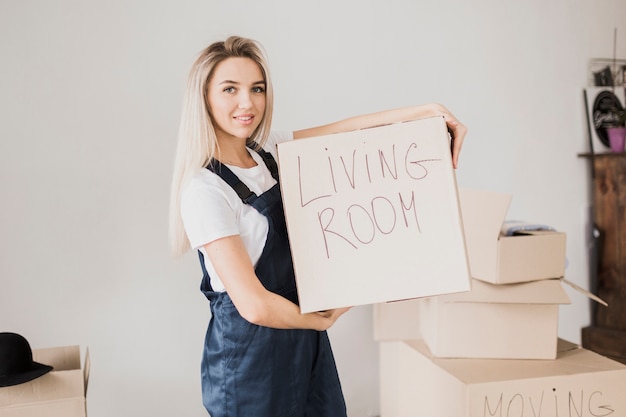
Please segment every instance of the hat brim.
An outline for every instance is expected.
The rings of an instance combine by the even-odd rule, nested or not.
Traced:
[[[0,376],[0,387],[5,387],[17,385],[28,382],[40,377],[49,372],[54,368],[49,365],[42,364],[37,362],[32,362],[31,368],[27,371],[14,375]]]

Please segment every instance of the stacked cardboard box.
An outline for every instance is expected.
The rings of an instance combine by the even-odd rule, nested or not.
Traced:
[[[391,341],[381,343],[380,379],[381,387],[381,417],[414,417],[418,416],[439,417],[585,417],[609,416],[617,417],[626,415],[626,399],[623,394],[626,383],[626,366],[587,350],[561,341],[558,357],[554,360],[466,359],[434,358],[422,341]]]
[[[375,305],[374,336],[381,344],[381,417],[415,416],[530,417],[626,415],[626,399],[620,394],[626,384],[626,366],[558,339],[558,311],[561,304],[570,303],[561,281],[565,271],[565,234],[553,230],[528,231],[516,236],[505,236],[502,231],[511,196],[476,190],[460,189],[460,198],[472,283],[471,291],[422,299]]]

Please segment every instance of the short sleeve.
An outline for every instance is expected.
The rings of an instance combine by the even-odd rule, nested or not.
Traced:
[[[239,230],[236,212],[225,191],[218,183],[218,176],[205,169],[201,174],[195,176],[185,188],[181,196],[181,217],[192,248],[196,249],[217,239],[238,234]]]

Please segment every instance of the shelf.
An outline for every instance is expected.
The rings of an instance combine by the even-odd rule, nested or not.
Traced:
[[[609,158],[624,157],[626,156],[626,152],[617,153],[613,152],[604,152],[602,153],[586,153],[578,154],[579,157],[592,158],[590,157],[597,158]]]

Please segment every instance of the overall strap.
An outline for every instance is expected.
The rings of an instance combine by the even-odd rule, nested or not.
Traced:
[[[258,197],[226,166],[222,164],[217,160],[213,158],[206,168],[218,175],[229,185],[230,185],[240,198],[246,204],[252,204]],[[275,180],[278,181],[278,167],[276,162],[272,155],[264,150],[254,142],[247,145],[259,154],[262,158],[265,164]],[[199,259],[203,274],[203,282],[201,288],[204,291],[213,291],[211,286],[208,272],[206,268],[202,251],[198,250]]]
[[[257,196],[225,165],[221,164],[218,160],[212,159],[206,168],[218,175],[233,189],[245,204],[252,204],[256,200]]]
[[[222,178],[237,194],[245,204],[252,204],[258,197],[226,166],[222,164],[216,159],[212,159],[208,165],[207,168]],[[278,167],[276,162],[272,155],[264,150],[253,142],[247,145],[249,147],[260,155],[271,174],[274,179],[278,182]]]
[[[202,252],[199,250],[197,250],[201,267],[202,273],[203,273],[203,277],[201,285],[201,290],[204,292],[213,292],[213,289],[210,282],[210,278],[207,270],[205,264],[204,256]]]
[[[277,163],[271,154],[255,144],[259,149],[250,148],[257,152],[263,159],[265,164],[269,170],[273,178],[277,181],[279,181],[278,174],[278,167]]]

